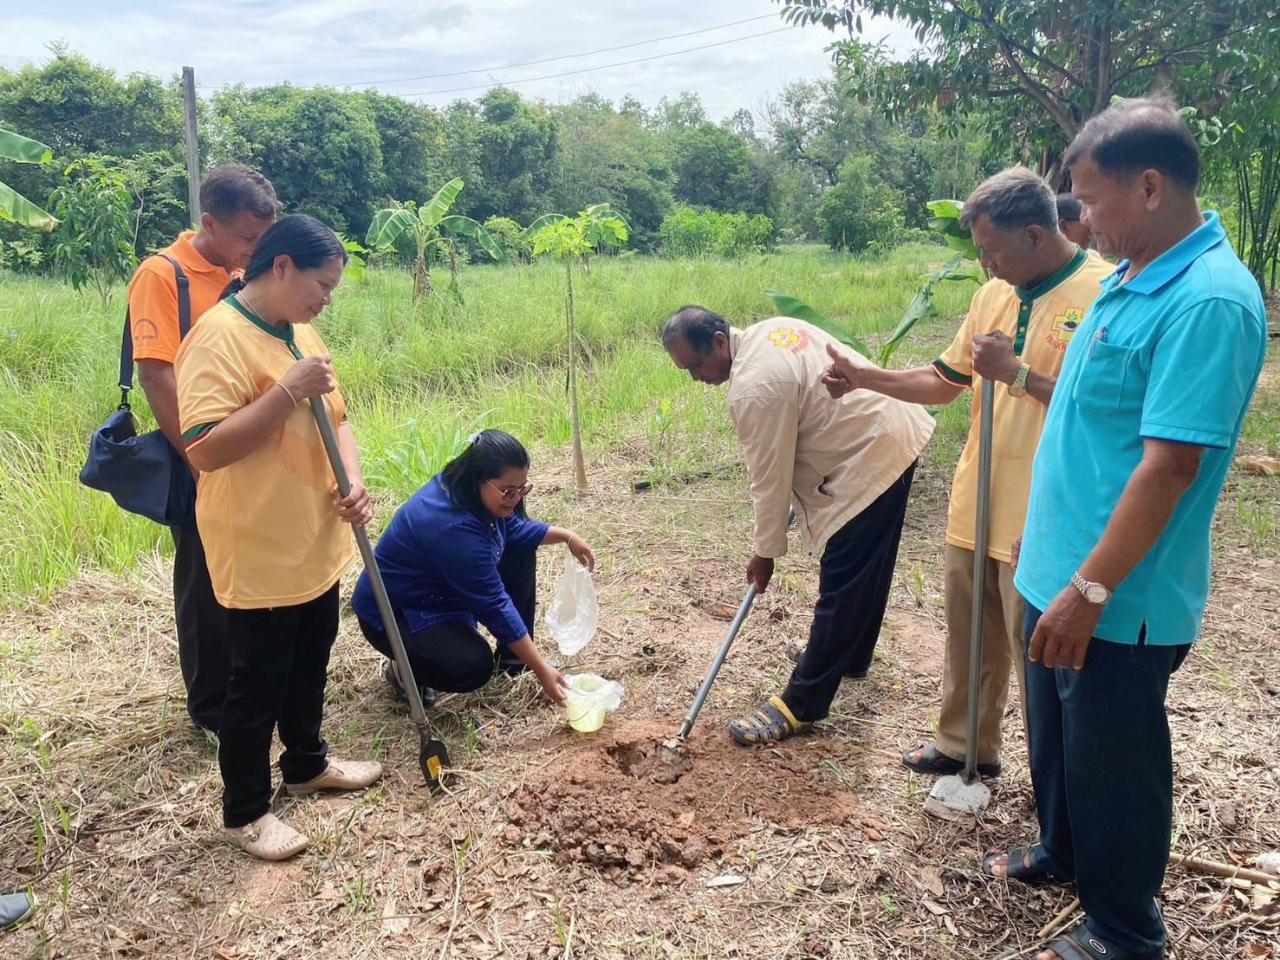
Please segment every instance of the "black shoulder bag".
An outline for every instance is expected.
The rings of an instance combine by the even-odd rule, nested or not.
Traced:
[[[191,527],[195,526],[195,482],[186,461],[159,429],[138,436],[129,400],[134,374],[133,345],[130,316],[126,309],[121,351],[119,383],[121,398],[118,408],[91,437],[87,459],[79,477],[81,484],[110,494],[121,508],[165,525]],[[180,336],[185,339],[191,325],[189,283],[178,261],[162,254],[173,265],[177,286]]]

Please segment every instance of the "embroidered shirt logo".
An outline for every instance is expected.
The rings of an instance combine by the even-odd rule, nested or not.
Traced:
[[[771,344],[780,349],[789,350],[795,353],[799,353],[809,345],[809,338],[806,332],[787,327],[779,327],[769,333],[767,338]]]
[[[1045,342],[1059,352],[1065,351],[1067,347],[1083,320],[1084,311],[1078,308],[1071,308],[1053,319],[1050,331],[1045,337]]]

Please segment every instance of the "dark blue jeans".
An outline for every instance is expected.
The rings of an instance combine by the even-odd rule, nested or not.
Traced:
[[[1190,651],[1190,645],[1165,646],[1146,643],[1145,628],[1135,645],[1093,639],[1082,670],[1048,669],[1038,663],[1026,663],[1030,762],[1041,835],[1036,860],[1059,876],[1075,880],[1090,934],[1132,958],[1161,958],[1166,934],[1157,901],[1170,850],[1172,815],[1172,759],[1165,703],[1169,680]],[[1027,605],[1026,632],[1028,646],[1041,612]]]

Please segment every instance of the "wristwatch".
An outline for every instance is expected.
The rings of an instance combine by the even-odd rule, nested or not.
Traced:
[[[1031,368],[1027,363],[1021,363],[1018,373],[1013,381],[1007,387],[1008,394],[1013,397],[1018,398],[1027,394],[1027,382]]]
[[[1071,576],[1071,583],[1085,599],[1089,603],[1096,606],[1103,606],[1108,603],[1112,596],[1112,591],[1103,584],[1085,580],[1078,571]]]

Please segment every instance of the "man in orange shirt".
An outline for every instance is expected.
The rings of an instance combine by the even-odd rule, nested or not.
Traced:
[[[178,275],[170,259],[178,264],[188,287],[191,323],[219,302],[232,276],[246,265],[261,235],[272,225],[281,206],[270,182],[259,173],[244,166],[230,165],[212,169],[201,183],[200,202],[203,211],[199,231],[184,231],[170,246],[141,262],[129,288],[129,314],[139,381],[160,428],[178,452],[185,451],[180,429],[173,363],[180,343]],[[174,596],[180,663],[188,698],[188,712],[196,726],[215,735],[220,725],[228,671],[225,612],[215,599],[199,533],[195,527],[175,527]]]

